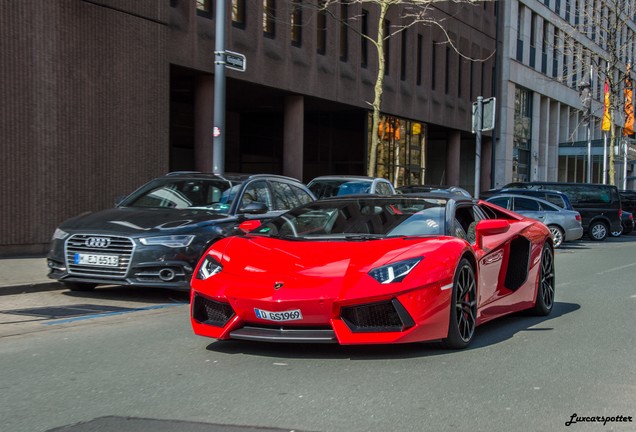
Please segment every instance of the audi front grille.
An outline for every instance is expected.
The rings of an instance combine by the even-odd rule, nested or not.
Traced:
[[[197,322],[204,324],[213,325],[219,327],[223,327],[235,314],[231,306],[227,303],[223,303],[208,299],[199,295],[195,295],[193,300],[192,315]]]
[[[401,303],[396,298],[389,301],[344,307],[341,310],[341,318],[352,332],[388,332],[403,331],[408,328],[412,327],[415,323]]]
[[[124,237],[103,235],[75,234],[66,241],[65,248],[66,262],[69,274],[100,278],[118,278],[125,277],[129,269],[134,248],[134,243],[130,238]]]

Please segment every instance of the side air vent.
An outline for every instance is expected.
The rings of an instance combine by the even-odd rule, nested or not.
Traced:
[[[521,287],[527,279],[529,268],[529,263],[531,244],[529,240],[523,237],[518,237],[511,241],[509,259],[506,273],[505,286],[507,288],[514,291]]]

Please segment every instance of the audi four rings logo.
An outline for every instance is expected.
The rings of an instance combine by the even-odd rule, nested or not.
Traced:
[[[89,247],[104,248],[108,247],[110,244],[110,240],[109,238],[97,237],[90,237],[85,240],[85,245]]]

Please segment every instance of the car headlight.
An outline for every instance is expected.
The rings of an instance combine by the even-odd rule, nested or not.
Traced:
[[[218,261],[208,254],[203,260],[201,264],[197,273],[196,278],[201,280],[205,280],[221,271],[223,267]]]
[[[59,240],[63,240],[69,236],[69,233],[66,232],[58,228],[56,228],[53,234],[52,239]]]
[[[140,238],[140,242],[144,245],[150,246],[153,245],[160,245],[174,248],[183,247],[189,246],[195,236],[193,235],[170,235],[168,236],[159,236]]]
[[[410,272],[424,257],[417,257],[393,263],[372,269],[368,274],[382,284],[386,284],[396,282],[401,282]]]

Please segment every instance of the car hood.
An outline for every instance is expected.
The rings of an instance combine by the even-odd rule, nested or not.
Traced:
[[[287,241],[270,238],[250,236],[228,238],[216,244],[214,254],[222,253],[222,261],[223,269],[219,283],[209,287],[218,294],[236,298],[247,296],[251,298],[272,298],[283,294],[275,293],[275,285],[282,283],[285,287],[285,296],[323,299],[343,297],[343,290],[348,290],[348,295],[356,297],[375,295],[369,289],[367,273],[374,268],[390,263],[417,256],[424,256],[445,247],[449,242],[449,237],[415,238],[403,238],[363,241]],[[389,288],[378,283],[376,287],[370,289],[386,293]]]
[[[132,235],[153,232],[165,232],[166,230],[181,229],[188,230],[230,219],[227,215],[220,215],[210,211],[202,210],[147,208],[142,209],[124,207],[110,209],[98,212],[84,214],[68,220],[59,227],[68,232],[90,231],[96,234],[105,233],[115,233]]]

